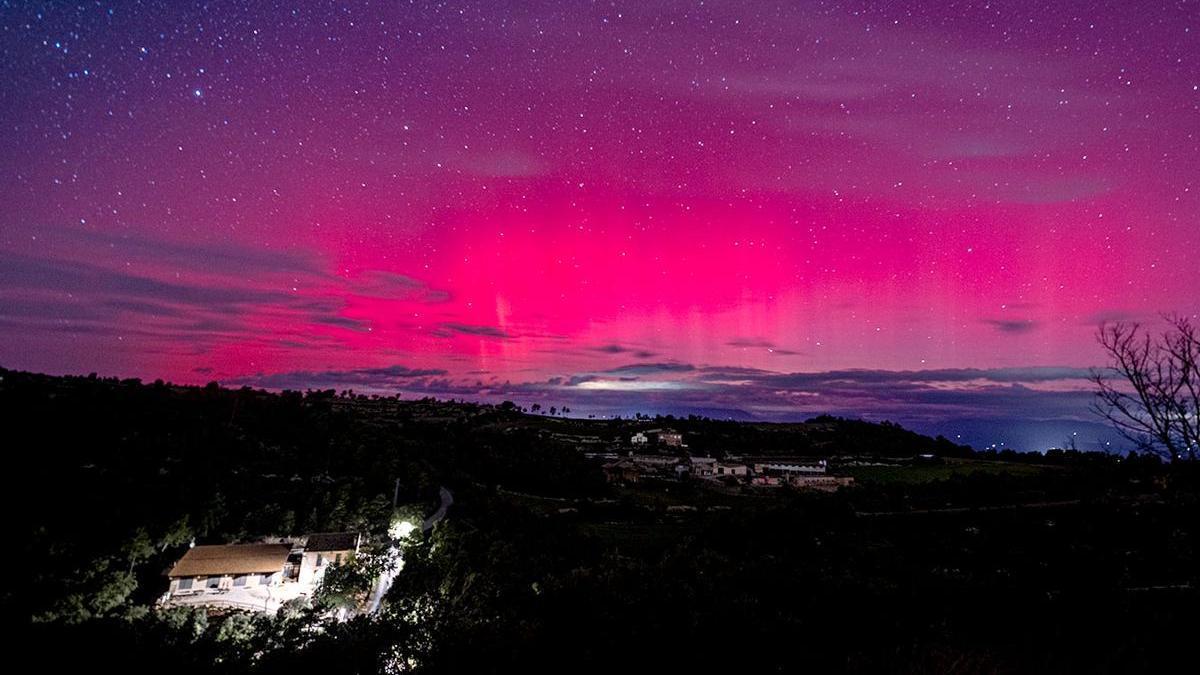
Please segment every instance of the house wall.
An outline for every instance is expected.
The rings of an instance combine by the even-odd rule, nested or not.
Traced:
[[[329,565],[345,563],[353,552],[352,550],[344,550],[340,551],[324,551],[318,552],[306,551],[303,556],[299,572],[298,583],[312,585],[319,583]]]
[[[853,484],[853,478],[849,477],[825,476],[792,476],[789,481],[794,487],[828,490],[835,490],[839,488]]]
[[[179,594],[190,594],[215,590],[210,585],[210,579],[216,579],[216,590],[237,588],[234,575],[212,575],[208,576],[187,577],[191,580],[190,588],[182,588],[181,582],[186,578],[170,578],[168,592],[172,596]],[[246,575],[246,582],[245,587],[255,587],[264,585],[271,586],[278,586],[281,582],[282,572],[268,574],[258,574]],[[265,576],[267,583],[262,583]]]

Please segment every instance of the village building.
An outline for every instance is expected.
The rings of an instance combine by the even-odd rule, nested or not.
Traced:
[[[824,459],[813,462],[760,462],[755,464],[754,469],[755,473],[777,475],[783,476],[825,474],[827,469],[827,463]]]
[[[672,447],[683,447],[683,438],[681,433],[675,432],[667,431],[659,434],[658,438],[660,444]]]
[[[258,611],[274,611],[285,602],[301,595],[294,572],[298,572],[298,565],[288,565],[293,549],[290,544],[242,544],[238,545],[204,545],[191,547],[168,573],[169,586],[161,604],[225,607]]]
[[[606,463],[603,467],[603,471],[607,482],[616,484],[637,483],[641,477],[641,471],[637,465],[632,461],[628,459],[622,459],[615,462]]]
[[[191,606],[273,612],[290,600],[310,598],[330,564],[343,564],[359,549],[359,535],[352,533],[320,533],[307,536],[304,547],[289,543],[259,543],[192,546],[168,572],[168,590],[158,602],[164,606]]]
[[[749,467],[741,463],[736,463],[716,462],[714,474],[717,476],[731,476],[743,478],[749,475]]]
[[[693,477],[705,477],[715,475],[717,466],[717,460],[713,457],[698,456],[689,458],[690,468],[690,472]]]
[[[661,455],[633,454],[628,458],[637,464],[642,465],[646,467],[655,469],[670,468],[679,463],[679,459],[673,456]]]
[[[842,488],[853,484],[854,480],[852,477],[833,476],[825,475],[794,475],[788,477],[788,484],[797,488],[832,492]]]
[[[341,564],[349,560],[352,555],[357,554],[360,543],[360,534],[343,532],[341,533],[317,533],[308,535],[304,546],[302,560],[299,571],[298,582],[302,584],[315,585],[321,581],[328,566]]]
[[[683,437],[681,433],[670,429],[658,429],[647,432],[655,437],[657,444],[670,447],[683,447]]]

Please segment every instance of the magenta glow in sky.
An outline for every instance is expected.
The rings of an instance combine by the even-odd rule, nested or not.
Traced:
[[[565,403],[599,412],[692,410],[770,419],[795,419],[826,412],[898,419],[928,430],[963,429],[981,444],[978,420],[1048,427],[1031,445],[1089,421],[1081,377],[1101,359],[1092,337],[1098,321],[1200,311],[1200,5],[1194,2],[782,3],[407,3],[369,3],[5,3],[0,6],[0,185],[0,366],[298,388],[312,386]]]

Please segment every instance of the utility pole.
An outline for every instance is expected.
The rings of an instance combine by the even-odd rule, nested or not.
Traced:
[[[395,484],[393,500],[393,511],[397,508],[399,492],[400,490],[400,480],[398,477],[395,481]]]

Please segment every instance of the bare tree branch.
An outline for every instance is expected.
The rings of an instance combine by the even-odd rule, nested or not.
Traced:
[[[1200,335],[1187,317],[1167,316],[1168,328],[1157,337],[1137,323],[1103,324],[1098,331],[1097,339],[1109,358],[1108,368],[1092,370],[1092,380],[1098,390],[1094,410],[1111,422],[1122,435],[1142,449],[1172,459],[1194,460],[1200,451]]]

